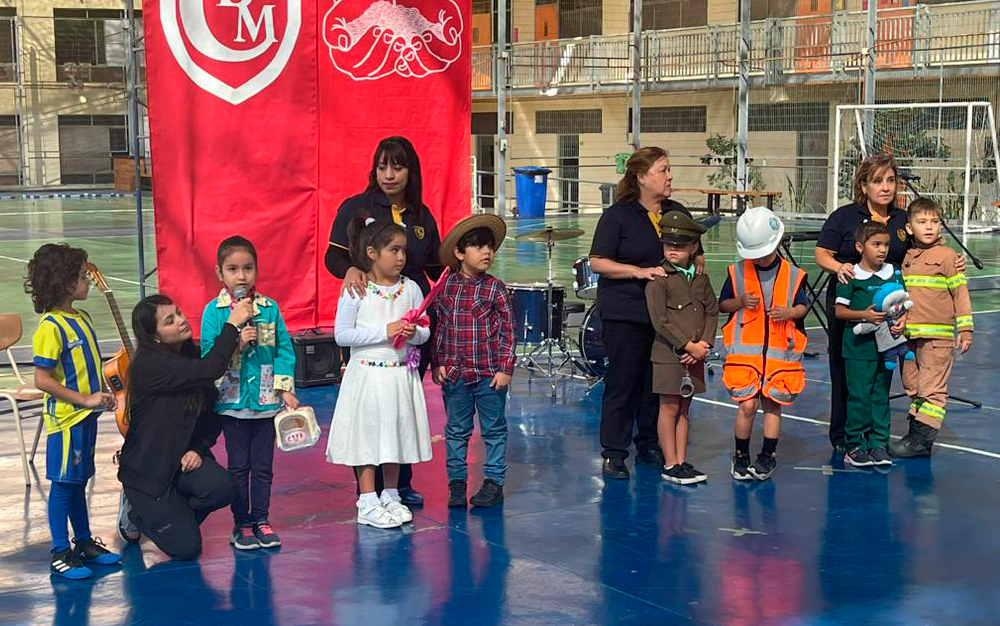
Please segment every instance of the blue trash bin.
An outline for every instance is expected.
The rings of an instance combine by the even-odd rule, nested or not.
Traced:
[[[551,170],[546,168],[532,167],[520,167],[512,168],[515,174],[515,182],[518,218],[544,218],[547,183],[547,177]]]

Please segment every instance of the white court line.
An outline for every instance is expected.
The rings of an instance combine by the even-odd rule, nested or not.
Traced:
[[[78,214],[107,213],[115,213],[122,212],[135,213],[135,208],[131,209],[109,209],[67,210],[63,209],[55,210],[37,211],[15,212],[10,212],[0,213],[0,217],[7,216],[33,215],[60,214],[67,215]],[[143,209],[143,212],[153,212],[152,208],[147,209]]]
[[[935,447],[941,447],[963,452],[966,452],[1000,460],[1000,453],[977,449],[958,445],[936,442]],[[783,413],[781,418],[786,418],[794,420],[822,426],[829,426],[829,422],[810,418]],[[737,405],[735,404],[702,398],[694,397],[693,400],[711,405],[736,409]],[[899,439],[902,437],[892,436],[893,439]],[[763,413],[759,409],[757,413]]]
[[[108,275],[104,276],[109,280],[120,282],[137,286],[141,284],[139,282]],[[27,264],[29,260],[20,259],[3,255],[0,255],[0,259],[8,260]],[[148,284],[144,286],[155,290],[159,288],[156,287]]]

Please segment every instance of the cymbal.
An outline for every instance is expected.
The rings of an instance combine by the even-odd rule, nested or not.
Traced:
[[[571,228],[554,228],[547,225],[544,229],[525,232],[519,235],[514,238],[518,241],[538,242],[559,241],[571,239],[583,235],[585,231],[581,229]]]

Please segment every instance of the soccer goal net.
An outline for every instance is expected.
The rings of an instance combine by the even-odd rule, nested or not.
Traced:
[[[836,111],[834,177],[838,206],[852,200],[852,183],[856,167],[865,156],[891,152],[913,189],[900,179],[900,194],[908,203],[917,194],[934,199],[943,207],[946,217],[952,224],[961,223],[964,233],[1000,230],[1000,157],[998,153],[996,123],[992,105],[988,102],[920,103],[861,105],[838,105]]]

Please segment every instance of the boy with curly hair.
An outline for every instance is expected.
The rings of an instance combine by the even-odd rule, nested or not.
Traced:
[[[93,572],[87,565],[94,563],[105,565],[117,563],[122,557],[107,550],[101,540],[91,535],[85,493],[86,482],[93,476],[98,414],[115,406],[114,396],[103,389],[101,356],[91,318],[86,312],[74,308],[74,303],[86,299],[90,284],[87,272],[87,252],[62,244],[44,244],[36,251],[28,266],[24,289],[32,298],[34,310],[42,316],[33,338],[34,384],[45,393],[43,414],[47,427],[46,476],[51,482],[48,504],[48,519],[53,542],[50,569],[52,574],[73,579],[88,578]],[[71,548],[68,534],[67,519],[72,523],[75,537]]]

